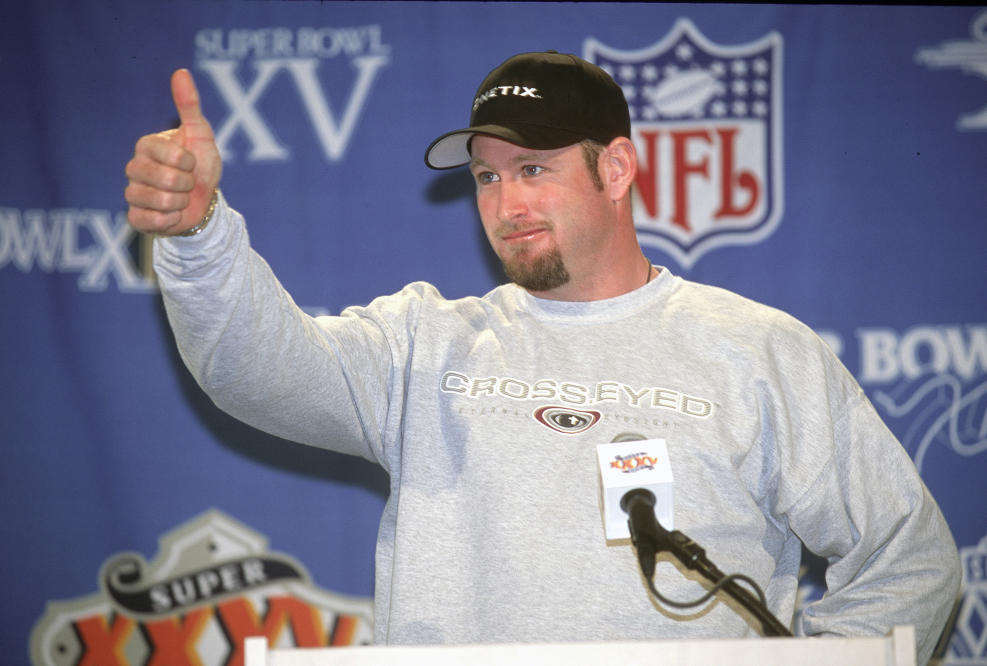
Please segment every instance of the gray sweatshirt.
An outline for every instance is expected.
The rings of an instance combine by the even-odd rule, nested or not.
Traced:
[[[368,458],[389,472],[391,492],[381,519],[376,556],[375,641],[392,644],[693,638],[756,636],[755,624],[720,597],[693,611],[679,611],[651,601],[629,543],[605,541],[595,447],[627,432],[666,440],[674,478],[674,526],[696,541],[721,570],[746,574],[759,582],[775,615],[786,625],[793,620],[802,545],[828,559],[826,595],[804,608],[797,635],[882,635],[896,625],[915,625],[920,660],[928,659],[958,592],[960,566],[951,532],[907,454],[882,422],[851,375],[812,331],[789,316],[721,289],[689,282],[663,269],[656,279],[636,291],[605,301],[574,303],[539,300],[513,284],[499,287],[482,297],[448,301],[432,286],[421,282],[335,317],[310,318],[297,308],[262,259],[251,250],[243,219],[222,200],[208,229],[197,237],[160,239],[155,244],[155,268],[178,347],[190,371],[219,407],[257,428],[291,440]],[[663,554],[654,580],[660,593],[674,600],[694,600],[705,591],[697,576]]]

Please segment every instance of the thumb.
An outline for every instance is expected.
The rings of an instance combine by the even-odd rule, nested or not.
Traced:
[[[171,87],[174,103],[179,115],[180,126],[173,136],[179,141],[182,146],[194,156],[192,172],[195,180],[188,207],[183,212],[183,222],[187,214],[190,219],[197,220],[201,218],[220,179],[223,164],[209,123],[202,113],[199,96],[191,73],[186,69],[179,69],[172,74]]]
[[[173,73],[171,80],[171,90],[175,106],[178,112],[180,121],[183,126],[209,125],[202,112],[198,93],[191,73],[186,69],[179,69]]]

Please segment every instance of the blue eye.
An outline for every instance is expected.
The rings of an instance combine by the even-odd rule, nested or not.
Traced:
[[[526,176],[534,176],[539,174],[544,171],[544,167],[539,166],[535,165],[527,165],[522,168],[522,173]]]
[[[476,181],[480,184],[489,184],[497,181],[499,178],[495,173],[487,171],[483,171],[485,172],[480,172],[475,175]]]

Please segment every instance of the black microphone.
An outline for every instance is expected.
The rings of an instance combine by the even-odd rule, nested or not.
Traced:
[[[655,495],[647,488],[634,488],[623,495],[620,501],[620,507],[628,516],[628,525],[632,540],[637,552],[640,567],[649,587],[659,600],[677,607],[691,607],[703,600],[691,603],[676,603],[662,597],[654,586],[653,581],[656,565],[656,553],[669,552],[686,567],[698,572],[714,585],[710,595],[720,588],[750,612],[760,622],[764,636],[792,636],[791,632],[768,609],[762,591],[752,579],[738,574],[726,577],[706,556],[706,551],[679,530],[668,531],[657,520],[654,513]],[[746,581],[756,591],[757,597],[736,583],[737,579]]]
[[[661,440],[641,441],[640,447],[632,447],[627,451],[614,451],[614,447],[644,440],[642,435],[628,432],[617,435],[611,443],[598,446],[606,534],[608,538],[621,538],[616,527],[620,524],[615,504],[627,515],[626,525],[637,554],[640,568],[650,591],[662,602],[677,608],[693,608],[722,590],[750,612],[760,622],[764,636],[792,636],[791,632],[768,609],[764,595],[755,581],[740,574],[726,576],[706,557],[705,550],[679,530],[668,530],[656,516],[657,493],[662,496],[662,506],[669,507],[671,500],[670,487],[672,479],[665,442]],[[688,568],[697,572],[714,585],[701,599],[685,603],[672,601],[662,596],[655,586],[656,554],[666,551]],[[742,579],[755,590],[756,596],[736,583]],[[668,527],[673,527],[670,510],[658,513],[668,517]],[[625,472],[634,473],[633,481],[627,484]],[[636,486],[620,495],[619,491],[631,485]]]
[[[656,554],[661,548],[661,540],[658,523],[655,517],[654,510],[656,499],[654,494],[646,488],[635,488],[624,494],[620,501],[620,507],[628,516],[628,528],[637,553],[639,564],[643,574],[647,580],[651,580],[654,576],[656,565]]]

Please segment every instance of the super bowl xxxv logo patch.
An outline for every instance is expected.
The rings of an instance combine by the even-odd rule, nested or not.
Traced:
[[[639,174],[636,182],[635,219],[640,243],[663,250],[688,269],[706,252],[719,246],[751,244],[767,238],[777,226],[783,209],[781,88],[782,38],[775,31],[747,45],[721,46],[710,41],[687,19],[679,19],[667,36],[648,48],[631,51],[617,50],[589,37],[584,44],[584,58],[608,71],[621,86],[630,107],[633,139],[639,151]]]

